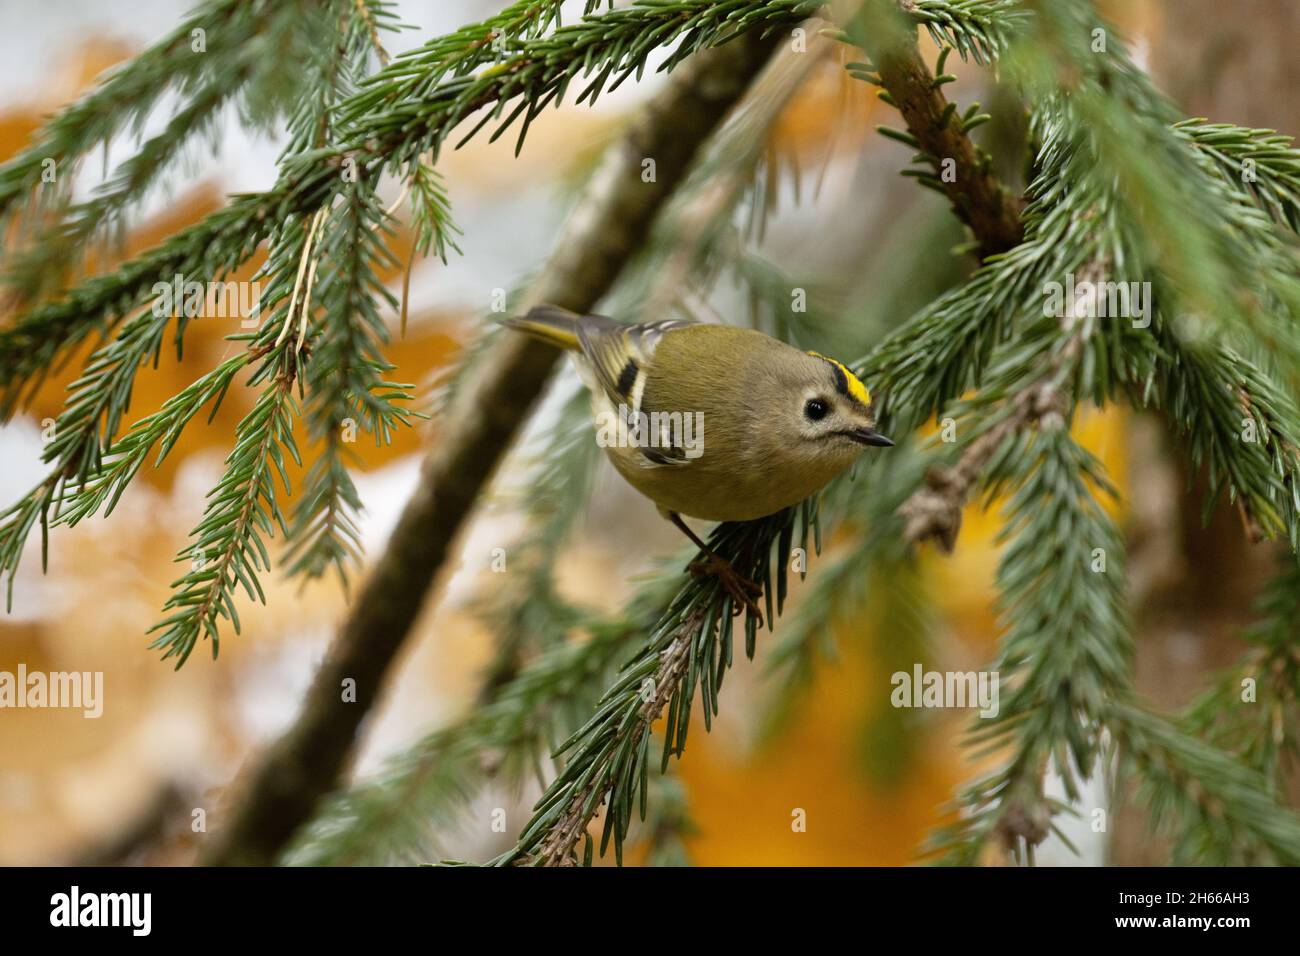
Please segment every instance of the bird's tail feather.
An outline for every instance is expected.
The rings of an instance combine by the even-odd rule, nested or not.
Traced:
[[[562,349],[575,350],[580,348],[578,333],[578,315],[562,308],[550,305],[540,305],[532,308],[526,315],[504,318],[501,324],[526,333]]]

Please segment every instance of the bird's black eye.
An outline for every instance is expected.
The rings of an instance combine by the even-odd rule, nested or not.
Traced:
[[[812,398],[807,401],[804,408],[804,414],[809,420],[818,421],[824,418],[828,413],[829,409],[827,404],[824,400],[817,398]]]

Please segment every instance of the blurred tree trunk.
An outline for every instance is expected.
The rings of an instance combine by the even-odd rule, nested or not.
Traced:
[[[1193,474],[1182,450],[1183,440],[1158,419],[1138,417],[1129,429],[1132,567],[1132,593],[1138,626],[1136,682],[1139,692],[1166,710],[1181,708],[1206,687],[1214,671],[1235,661],[1243,649],[1236,635],[1251,618],[1251,604],[1272,571],[1273,545],[1252,544],[1235,509],[1222,500],[1208,523],[1202,522],[1201,509],[1207,486],[1204,472]],[[1152,34],[1150,68],[1158,84],[1191,116],[1294,133],[1300,130],[1300,60],[1294,56],[1294,38],[1300,35],[1300,4],[1292,0],[1162,0]],[[1140,810],[1127,805],[1116,817],[1110,860],[1118,865],[1157,865],[1167,862],[1167,848],[1154,840]]]

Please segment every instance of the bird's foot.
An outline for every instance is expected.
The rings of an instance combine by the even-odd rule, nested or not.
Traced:
[[[759,626],[763,624],[762,613],[756,600],[762,593],[761,586],[739,574],[728,560],[710,552],[704,557],[688,565],[688,571],[697,578],[717,577],[723,590],[733,599],[733,616],[741,613],[742,609],[746,610],[757,619]]]

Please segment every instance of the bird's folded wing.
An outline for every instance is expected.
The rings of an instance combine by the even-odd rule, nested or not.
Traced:
[[[577,328],[582,353],[596,374],[597,379],[616,406],[621,403],[634,411],[639,411],[646,376],[656,346],[665,333],[691,324],[683,321],[670,320],[634,325],[624,325],[601,316],[583,316]]]
[[[578,338],[583,355],[615,408],[622,408],[628,415],[649,414],[657,410],[643,407],[642,399],[646,376],[650,372],[653,352],[665,333],[692,324],[684,321],[669,320],[633,325],[625,325],[602,316],[583,316],[578,325]],[[653,445],[640,446],[640,450],[649,465],[683,464],[689,461],[683,449],[673,447],[656,434]]]

